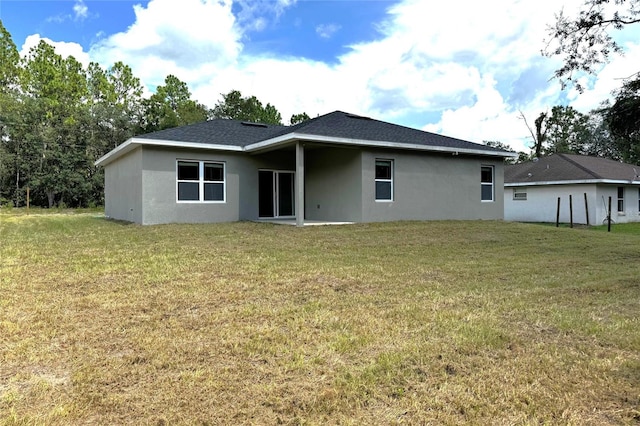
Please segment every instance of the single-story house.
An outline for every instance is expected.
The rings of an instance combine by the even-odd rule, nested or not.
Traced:
[[[504,219],[510,221],[535,222],[555,222],[558,208],[558,198],[560,198],[560,222],[568,224],[571,220],[570,213],[573,212],[573,223],[596,225],[602,224],[608,217],[609,198],[611,198],[611,218],[614,223],[640,222],[640,167],[604,158],[571,154],[557,153],[530,161],[505,167],[504,201],[505,205]]]
[[[96,164],[105,168],[105,215],[110,218],[145,224],[215,222],[268,219],[288,219],[300,226],[306,221],[347,222],[368,222],[402,220],[472,219],[503,219],[503,159],[514,154],[487,146],[337,111],[291,126],[283,126],[219,119],[150,133],[131,138],[99,159]]]

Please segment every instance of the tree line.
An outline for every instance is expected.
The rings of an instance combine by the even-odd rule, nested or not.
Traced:
[[[616,92],[614,103],[606,101],[600,107],[585,114],[570,106],[557,105],[548,110],[541,112],[531,124],[521,111],[520,117],[530,134],[532,142],[531,151],[527,153],[521,151],[516,162],[526,161],[530,159],[554,153],[568,153],[601,157],[633,164],[640,164],[640,77],[625,82]],[[510,147],[497,141],[488,141],[487,145],[509,150]]]
[[[0,20],[0,205],[26,206],[28,191],[31,205],[47,207],[59,206],[84,207],[103,204],[104,175],[102,169],[93,165],[97,159],[129,138],[136,135],[216,118],[229,118],[273,124],[283,124],[280,112],[271,104],[263,105],[255,96],[245,97],[236,89],[227,94],[211,109],[193,100],[187,84],[170,74],[150,97],[143,96],[143,86],[128,65],[118,61],[106,70],[93,61],[85,68],[73,57],[64,58],[56,53],[52,46],[42,41],[22,59],[10,35]],[[306,112],[291,116],[291,125],[310,118]]]
[[[42,41],[22,59],[11,37],[0,19],[0,205],[25,206],[28,188],[31,204],[48,207],[59,206],[79,207],[103,204],[104,170],[93,165],[97,159],[132,136],[216,118],[228,118],[282,125],[281,113],[272,104],[263,105],[255,96],[245,97],[237,90],[222,95],[222,100],[210,109],[192,99],[188,85],[170,74],[151,96],[144,97],[142,84],[125,63],[117,62],[107,69],[93,62],[85,68],[73,57],[64,58],[56,53],[53,47]],[[564,152],[600,156],[640,165],[640,73],[626,79],[614,95],[614,100],[587,114],[580,113],[570,106],[557,105],[542,113],[531,123],[521,114],[534,142],[530,153],[521,153],[518,162],[554,152]],[[549,28],[550,41],[544,54],[563,57],[564,64],[555,74],[563,86],[573,83],[578,90],[582,90],[573,72],[594,73],[597,65],[607,61],[610,54],[621,51],[608,32],[611,28],[618,29],[640,22],[640,0],[617,2],[621,9],[608,16],[605,9],[609,0],[587,0],[583,11],[574,19],[558,13],[555,24]],[[289,121],[292,125],[310,118],[306,113],[292,115]],[[511,149],[500,141],[490,141],[488,145]]]
[[[567,152],[605,157],[640,165],[640,70],[623,79],[622,85],[613,94],[615,99],[603,103],[599,109],[583,114],[568,106],[555,106],[549,111],[541,112],[534,122],[534,128],[527,123],[534,143],[531,155],[535,157],[553,152]],[[595,75],[602,65],[610,61],[612,55],[623,54],[623,47],[613,38],[613,33],[640,23],[640,0],[586,0],[575,16],[568,16],[562,9],[555,15],[555,21],[547,28],[548,38],[542,53],[549,57],[561,57],[562,65],[554,72],[554,77],[559,80],[562,88],[572,85],[581,94],[584,90],[579,77],[583,75]]]

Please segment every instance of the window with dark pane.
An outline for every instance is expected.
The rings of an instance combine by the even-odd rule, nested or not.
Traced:
[[[375,201],[393,201],[393,160],[376,160],[375,165]]]
[[[204,183],[204,201],[224,201],[224,185],[221,183]]]
[[[183,201],[199,201],[199,182],[178,182],[178,200]]]
[[[617,190],[618,195],[617,204],[618,212],[624,212],[624,187],[618,187]]]
[[[482,167],[481,170],[481,182],[484,183],[493,183],[493,172],[492,167]]]
[[[217,163],[204,163],[204,181],[215,182],[220,182],[224,180],[224,168],[223,164]]]
[[[493,186],[494,178],[494,170],[492,166],[481,166],[481,201],[494,201],[494,184]]]
[[[382,179],[391,180],[391,160],[376,160],[375,177],[377,179]]]
[[[199,180],[199,163],[195,162],[179,161],[178,164],[178,181],[185,180]]]
[[[183,161],[177,161],[177,201],[200,202],[225,202],[225,167],[224,163],[216,163],[200,161]]]

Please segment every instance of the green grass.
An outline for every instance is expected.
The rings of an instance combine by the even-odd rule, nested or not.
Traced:
[[[617,224],[611,224],[611,232],[616,233],[622,233],[627,234],[640,235],[640,222],[633,222],[635,223]],[[592,228],[593,230],[604,231],[606,232],[608,229],[608,225],[599,225],[601,226],[596,226]]]
[[[0,212],[0,424],[452,424],[639,424],[640,415],[640,238],[637,232],[607,232],[499,222],[412,222],[300,228],[253,223],[141,226],[108,221],[95,212],[32,214]]]

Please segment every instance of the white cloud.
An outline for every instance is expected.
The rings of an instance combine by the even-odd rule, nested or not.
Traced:
[[[572,106],[582,112],[587,112],[591,109],[595,108],[600,102],[610,97],[612,92],[620,87],[625,79],[631,77],[639,71],[640,55],[640,43],[627,43],[625,46],[625,55],[613,57],[610,63],[603,66],[597,77],[586,78],[592,82],[585,84],[586,90],[581,94],[574,90],[570,90],[569,97]]]
[[[83,0],[76,0],[72,8],[74,14],[64,13],[48,17],[46,20],[48,22],[52,22],[62,24],[66,21],[70,20],[77,21],[83,21],[89,17],[89,11],[88,7]]]
[[[317,35],[322,38],[326,39],[330,39],[336,33],[341,29],[341,26],[337,24],[321,24],[316,26],[315,30]]]
[[[636,71],[640,56],[640,44],[628,42],[626,57],[615,57],[587,87],[587,91],[579,96],[573,92],[561,93],[559,82],[548,80],[560,62],[540,55],[547,28],[561,7],[570,15],[582,5],[582,0],[565,0],[561,6],[554,0],[517,0],[507,3],[495,0],[480,2],[431,2],[407,0],[391,7],[386,20],[377,24],[379,39],[349,46],[349,51],[330,64],[303,58],[277,57],[265,53],[256,56],[245,52],[243,44],[253,32],[265,30],[295,3],[291,0],[236,1],[228,0],[150,0],[147,6],[134,6],[136,20],[126,31],[103,38],[90,49],[88,56],[107,67],[120,60],[131,66],[134,73],[152,90],[170,73],[186,82],[199,102],[213,107],[222,94],[236,88],[246,95],[255,95],[264,103],[272,103],[280,110],[285,121],[293,114],[304,111],[313,116],[338,109],[396,122],[474,141],[497,140],[521,150],[527,149],[529,132],[520,116],[520,110],[532,122],[540,113],[567,99],[584,112],[597,106],[627,76]],[[56,49],[73,51],[77,59],[83,53],[76,43],[57,43]],[[316,29],[320,36],[330,36],[345,29],[324,25]]]
[[[238,14],[238,21],[242,27],[248,31],[264,31],[270,23],[270,20],[277,21],[284,11],[296,3],[296,0],[236,0],[236,4],[241,8]]]
[[[231,1],[195,0],[182,0],[179,4],[172,0],[151,0],[146,7],[139,5],[134,6],[136,21],[126,32],[118,33],[102,40],[92,47],[90,51],[91,56],[104,66],[109,66],[118,61],[122,61],[130,65],[135,73],[149,86],[158,86],[168,74],[175,74],[191,86],[199,84],[213,70],[222,70],[235,65],[238,60],[242,46],[240,39],[242,35],[231,9]]]
[[[81,21],[87,18],[89,14],[88,12],[88,8],[85,3],[81,0],[77,0],[73,7],[74,15],[74,19],[78,21],[78,20]]]
[[[72,42],[56,42],[50,39],[41,37],[38,33],[27,37],[20,51],[21,57],[26,57],[31,49],[36,47],[40,42],[41,40],[54,47],[56,53],[64,58],[72,56],[86,68],[91,61],[88,53],[84,52],[83,48],[80,44]]]

